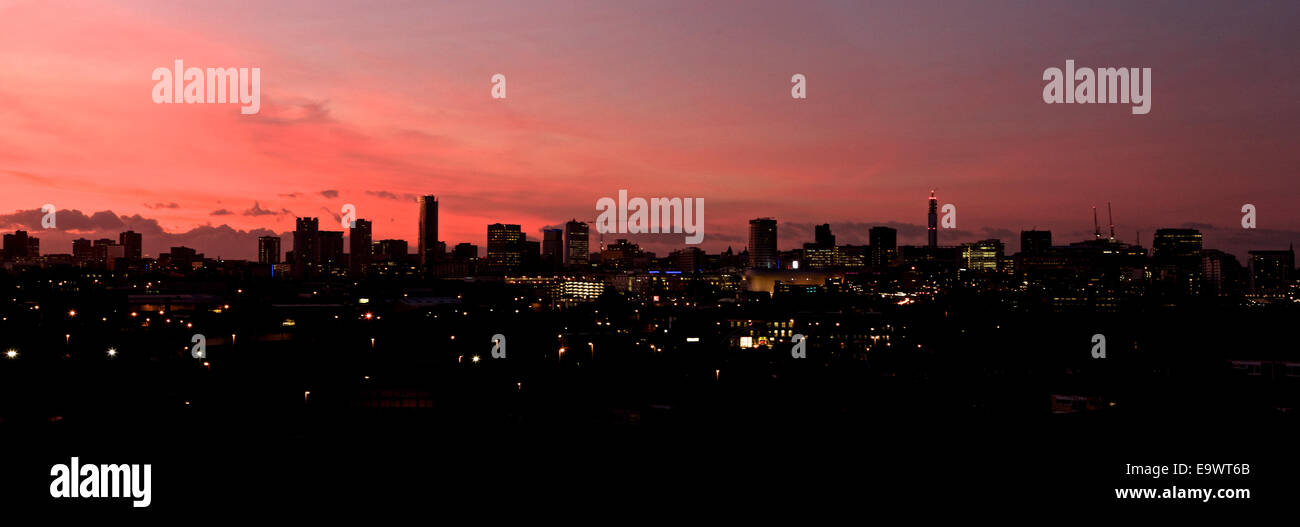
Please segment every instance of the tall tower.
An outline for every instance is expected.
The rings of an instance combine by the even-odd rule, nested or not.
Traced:
[[[777,246],[777,223],[775,219],[769,218],[758,218],[749,220],[749,243],[748,247],[750,268],[757,269],[777,269],[779,264]]]
[[[565,224],[564,233],[564,265],[575,267],[584,267],[588,265],[589,259],[589,226],[584,222],[573,219]]]
[[[937,248],[937,199],[935,195],[935,190],[931,189],[929,197],[928,214],[928,246],[931,248]]]
[[[432,195],[419,196],[418,254],[420,266],[424,268],[436,261],[442,255],[436,255],[438,236],[438,204],[436,196]]]
[[[260,236],[258,243],[258,252],[259,264],[265,264],[273,265],[281,263],[281,240],[279,236]]]
[[[320,260],[319,218],[301,217],[296,219],[296,226],[293,236],[293,253],[292,270],[297,277],[305,277],[313,275]]]
[[[356,219],[353,226],[349,229],[349,267],[354,274],[362,271],[371,262],[372,250],[372,237],[373,225],[370,220]]]
[[[129,230],[119,234],[119,244],[125,247],[124,257],[133,260],[138,260],[142,258],[142,234]]]

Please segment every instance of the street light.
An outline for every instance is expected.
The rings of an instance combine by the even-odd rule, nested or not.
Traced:
[[[111,358],[116,356],[118,351],[114,348],[109,348],[107,351],[107,355]]]

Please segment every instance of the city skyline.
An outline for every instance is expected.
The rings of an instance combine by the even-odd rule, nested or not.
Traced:
[[[1094,231],[1060,231],[1037,224],[1017,231],[1006,229],[985,229],[981,232],[938,227],[937,198],[932,188],[926,200],[928,226],[896,221],[872,222],[834,222],[815,224],[794,224],[769,217],[785,235],[776,237],[776,251],[796,250],[819,238],[817,233],[824,225],[840,235],[841,245],[869,245],[871,229],[883,227],[895,230],[893,245],[940,246],[950,247],[992,239],[1002,240],[1009,254],[1021,251],[1020,243],[1023,232],[1050,231],[1062,245],[1101,236],[1102,224],[1097,223],[1096,207],[1092,206]],[[132,228],[141,224],[156,226],[141,218],[113,218],[101,213],[88,218],[73,210],[74,229],[46,229],[41,226],[42,211],[37,209],[9,216],[0,215],[0,221],[8,217],[9,232],[24,231],[32,238],[48,239],[42,254],[77,254],[75,247],[66,253],[54,249],[53,241],[66,245],[101,234],[111,234],[113,239],[130,232],[135,236],[133,257],[141,257],[141,235]],[[1108,217],[1109,234],[1114,240],[1151,249],[1153,232],[1162,229],[1196,229],[1206,238],[1205,247],[1220,250],[1245,260],[1252,251],[1280,250],[1295,245],[1289,239],[1294,233],[1275,233],[1268,230],[1246,229],[1236,232],[1202,223],[1188,222],[1172,226],[1155,226],[1145,232],[1136,229],[1129,238],[1115,228],[1113,215]],[[223,259],[260,261],[263,240],[270,236],[279,238],[286,254],[294,248],[294,230],[276,233],[267,228],[233,234],[238,246],[230,257],[199,243],[160,242],[143,235],[143,247],[154,247],[155,252],[143,251],[145,256],[156,257],[173,247],[191,247]],[[626,239],[662,254],[687,247],[679,242],[664,242],[665,237],[647,234],[608,233],[608,241],[602,233],[592,232],[593,238],[587,253],[600,253],[600,242]],[[470,244],[478,248],[478,257],[487,257],[488,236],[473,240],[443,240],[436,234],[439,221],[438,203],[434,195],[427,195],[431,203],[432,233],[431,252],[435,242],[449,255],[456,244]],[[415,250],[407,253],[419,257],[422,266],[427,264],[418,246],[411,239],[423,241],[424,204],[417,199],[411,203],[418,217],[412,224],[413,237],[382,238],[386,241],[398,240],[406,242]],[[519,226],[529,243],[540,243],[548,230],[564,230],[565,222],[538,226],[535,234],[529,226]],[[753,219],[749,219],[750,233],[744,239],[712,244],[714,254],[728,248],[736,252],[746,250],[753,235]],[[358,216],[364,238],[376,245],[381,239],[373,235],[373,220]],[[341,228],[342,238],[348,240],[346,254],[353,254],[352,228]],[[124,227],[120,230],[86,227],[113,221]],[[164,232],[164,239],[185,240],[184,236]],[[321,216],[301,216],[294,218],[320,221]],[[1226,247],[1213,242],[1228,240]],[[1270,240],[1285,244],[1268,246]],[[243,243],[253,243],[251,248],[243,247]],[[333,219],[340,221],[341,215],[333,215]]]
[[[1259,208],[1259,230],[1248,234],[1267,243],[1211,242],[1236,254],[1257,246],[1281,247],[1300,239],[1300,217],[1291,212],[1300,190],[1284,167],[1297,166],[1298,111],[1288,87],[1300,83],[1300,69],[1271,66],[1293,63],[1297,37],[1285,22],[1300,6],[1251,3],[1235,7],[1231,25],[1208,3],[1102,5],[1074,14],[1070,25],[1056,24],[1069,3],[1016,4],[1014,18],[989,7],[899,4],[812,6],[797,10],[759,1],[747,14],[716,6],[680,5],[694,13],[687,22],[632,6],[561,3],[552,8],[512,6],[513,16],[473,18],[457,5],[361,9],[320,1],[309,10],[249,8],[237,14],[202,4],[163,7],[128,2],[84,7],[100,23],[93,32],[54,16],[55,5],[6,3],[0,59],[11,77],[0,93],[13,104],[0,114],[0,229],[14,230],[13,215],[48,203],[92,217],[105,211],[186,240],[289,232],[296,216],[333,216],[347,202],[373,222],[375,239],[404,239],[417,246],[404,205],[433,190],[448,210],[438,228],[443,239],[480,241],[484,224],[522,224],[530,236],[590,209],[596,200],[624,187],[637,196],[690,195],[710,202],[705,249],[714,252],[743,243],[747,219],[768,215],[801,227],[830,222],[849,236],[866,236],[844,226],[904,221],[899,235],[909,240],[916,195],[932,187],[959,209],[959,225],[974,240],[1035,227],[1088,233],[1088,207],[1113,202],[1123,238],[1189,222],[1230,230],[1247,202]],[[1045,105],[1041,99],[1041,71],[1072,58],[1084,63],[1151,66],[1157,96],[1150,114],[1138,117],[1121,108]],[[246,116],[217,107],[152,104],[148,71],[178,58],[197,65],[251,65],[263,68],[265,88],[261,113]],[[282,32],[304,16],[331,38],[304,49],[299,38]],[[1167,20],[1160,46],[1122,48],[1149,36],[1146,17]],[[808,99],[791,101],[788,80],[795,72],[808,76]],[[489,78],[499,72],[509,77],[509,98],[491,100]],[[924,36],[911,33],[899,18],[937,28]],[[384,18],[382,35],[354,23]],[[227,257],[251,258],[250,249],[215,249]],[[770,37],[774,34],[802,34],[797,47]],[[574,24],[573,17],[589,17],[602,23]],[[122,33],[142,36],[129,42],[113,40]],[[1028,37],[1003,39],[1008,30]]]

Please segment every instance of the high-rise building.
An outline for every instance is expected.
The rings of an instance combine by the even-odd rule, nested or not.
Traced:
[[[928,246],[932,249],[937,247],[937,201],[934,188],[930,192],[928,206]]]
[[[882,226],[876,226],[869,229],[870,265],[874,267],[884,267],[889,265],[896,259],[897,253],[897,231],[893,228]]]
[[[80,260],[91,260],[94,256],[93,248],[91,240],[83,238],[80,238],[73,241],[73,258]]]
[[[541,260],[547,268],[552,270],[558,267],[563,258],[563,250],[564,242],[563,229],[552,228],[543,230],[543,239],[541,243]]]
[[[1235,256],[1219,250],[1207,249],[1202,252],[1201,274],[1203,285],[1203,292],[1212,295],[1230,296],[1240,292],[1240,282],[1242,278],[1241,267]]]
[[[260,236],[258,240],[258,260],[259,264],[275,265],[281,263],[281,240],[279,236]]]
[[[961,256],[963,267],[969,270],[996,272],[1000,270],[1004,249],[1003,243],[997,239],[990,239],[977,242],[961,244]]]
[[[1167,284],[1174,284],[1174,291],[1195,294],[1198,290],[1200,273],[1202,266],[1202,235],[1197,229],[1180,229],[1166,228],[1157,230],[1153,239],[1153,255],[1152,262],[1157,279]]]
[[[749,220],[749,243],[748,247],[749,259],[749,267],[756,269],[778,269],[777,238],[777,224],[775,219],[769,218],[759,218]]]
[[[816,246],[824,248],[828,247],[832,247],[836,245],[835,241],[835,236],[833,235],[829,224],[823,224],[815,226],[815,242]]]
[[[356,219],[349,230],[349,268],[354,273],[359,273],[370,263],[372,254],[372,222],[364,219]]]
[[[319,231],[319,265],[330,272],[343,268],[344,260],[344,252],[343,231]]]
[[[29,237],[26,231],[19,230],[11,234],[7,234],[3,235],[3,244],[5,257],[10,260],[28,257],[29,247]]]
[[[314,275],[320,262],[319,228],[319,222],[318,218],[301,217],[296,219],[296,226],[293,236],[293,273],[300,278]]]
[[[496,223],[487,226],[487,248],[486,263],[489,268],[498,271],[508,271],[517,270],[522,264],[525,238],[520,225]]]
[[[418,198],[419,217],[418,234],[418,249],[420,267],[424,268],[441,259],[442,255],[437,253],[438,229],[438,201],[434,195],[425,195]]]
[[[142,258],[142,234],[129,230],[119,234],[119,244],[124,247],[124,258],[132,260],[138,260]]]
[[[566,266],[581,267],[588,265],[590,256],[589,249],[589,226],[584,222],[574,219],[566,223],[564,231],[564,262]]]
[[[1046,230],[1022,230],[1020,234],[1021,245],[1020,246],[1020,252],[1028,255],[1040,254],[1050,249],[1052,242],[1051,232]]]
[[[1174,268],[1181,270],[1199,269],[1202,249],[1202,234],[1197,229],[1182,229],[1164,228],[1156,231],[1153,241],[1153,255],[1154,263],[1157,267]]]
[[[1263,250],[1249,251],[1250,261],[1250,285],[1252,293],[1280,295],[1285,294],[1290,287],[1295,267],[1295,259],[1293,247],[1286,250]]]

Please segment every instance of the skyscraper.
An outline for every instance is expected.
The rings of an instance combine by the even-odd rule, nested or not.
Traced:
[[[296,219],[296,228],[293,234],[293,273],[299,277],[305,277],[315,273],[315,268],[319,263],[320,254],[319,239],[319,219],[303,217]]]
[[[564,231],[564,262],[566,266],[586,266],[589,261],[589,226],[585,223],[574,219],[566,223]]]
[[[760,269],[776,269],[778,265],[777,240],[777,224],[775,219],[769,218],[758,218],[749,221],[749,244],[748,249],[751,268]]]
[[[435,195],[425,195],[418,198],[419,215],[418,236],[418,245],[419,263],[423,269],[440,259],[441,255],[437,254],[438,228],[438,202]]]
[[[259,264],[275,265],[281,263],[281,239],[277,236],[261,236],[258,240],[258,260]]]
[[[372,221],[357,218],[349,230],[349,266],[352,273],[359,273],[371,262],[372,240]]]
[[[510,271],[518,269],[523,259],[524,242],[525,238],[520,225],[496,223],[487,226],[487,250],[486,261],[489,268],[498,271]]]
[[[319,257],[318,263],[330,272],[343,268],[344,257],[343,231],[319,231],[318,235]]]
[[[874,226],[869,231],[869,241],[871,256],[871,260],[870,264],[874,267],[885,267],[895,260],[897,253],[897,231],[893,228],[881,226]]]
[[[823,224],[815,226],[815,244],[820,247],[832,247],[836,245],[835,240],[835,236],[833,235],[829,224]]]
[[[1202,234],[1197,229],[1178,229],[1166,228],[1157,230],[1153,239],[1153,267],[1160,280],[1175,284],[1175,290],[1185,293],[1196,293],[1198,289],[1198,280],[1202,269]]]
[[[928,247],[933,248],[937,248],[937,201],[934,188],[930,192],[928,210]]]
[[[124,258],[132,260],[138,260],[142,258],[142,234],[129,230],[119,234],[119,244],[124,247]]]

